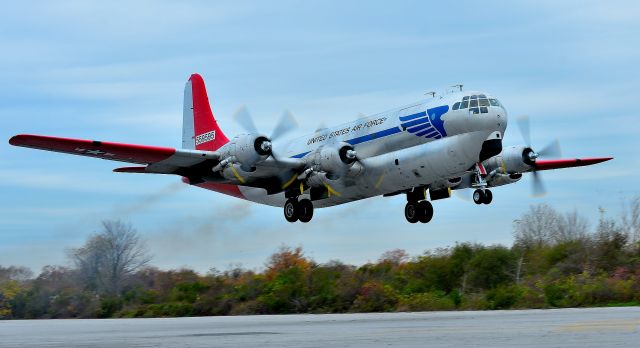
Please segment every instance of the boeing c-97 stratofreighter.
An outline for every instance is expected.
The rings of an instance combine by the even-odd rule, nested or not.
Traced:
[[[476,204],[490,204],[493,196],[489,188],[514,183],[522,178],[523,173],[532,172],[535,195],[545,191],[537,171],[595,164],[612,158],[595,158],[542,160],[543,156],[558,156],[559,146],[556,141],[539,152],[532,149],[527,118],[520,118],[519,124],[526,145],[503,148],[502,141],[507,125],[507,111],[499,100],[483,92],[457,91],[383,112],[334,127],[322,128],[309,135],[278,144],[278,140],[296,125],[290,113],[286,112],[269,135],[258,132],[248,112],[243,107],[234,117],[248,132],[229,139],[222,131],[212,113],[202,76],[193,73],[186,85],[184,95],[182,149],[32,135],[16,135],[9,140],[12,145],[131,163],[139,165],[114,169],[118,173],[174,174],[180,176],[185,183],[255,202],[284,208],[284,216],[288,222],[310,222],[315,208],[328,207],[376,196],[406,195],[405,218],[411,223],[431,221],[433,214],[432,201],[449,198],[453,190],[474,189],[473,199]]]

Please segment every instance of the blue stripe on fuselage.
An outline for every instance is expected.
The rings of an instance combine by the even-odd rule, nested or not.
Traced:
[[[405,128],[405,129],[416,125],[429,122],[429,118],[427,117],[422,117],[409,122],[403,123],[400,125]]]
[[[426,113],[425,111],[414,114],[405,116],[401,116],[399,119],[403,122],[415,119],[416,118],[421,117],[426,115]]]
[[[402,132],[398,126],[394,127],[377,132],[358,137],[348,140],[344,141],[350,144],[354,145],[358,144],[377,139],[388,136]],[[308,151],[290,157],[294,158],[302,158],[312,151]]]

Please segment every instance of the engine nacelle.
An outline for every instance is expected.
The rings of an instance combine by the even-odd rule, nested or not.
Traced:
[[[347,143],[341,143],[336,146],[324,146],[317,150],[316,154],[312,157],[316,170],[328,173],[329,179],[334,179],[341,175],[356,175],[360,173],[362,169],[361,165],[354,165],[357,160],[353,146]]]
[[[523,146],[512,146],[504,149],[500,154],[489,159],[483,162],[484,167],[489,173],[496,170],[502,174],[521,173],[530,170],[534,164],[530,156],[534,152],[531,148]]]
[[[504,174],[497,173],[487,178],[487,182],[490,187],[493,187],[505,185],[517,182],[522,178],[522,174],[518,173]]]
[[[257,162],[265,160],[271,153],[271,145],[270,141],[266,136],[255,134],[244,134],[235,137],[227,144],[220,149],[221,154],[223,158],[233,158],[235,163],[239,163],[243,170],[249,172],[253,170],[253,167]]]

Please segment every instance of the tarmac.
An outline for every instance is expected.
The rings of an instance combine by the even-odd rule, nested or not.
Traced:
[[[440,312],[300,315],[280,315],[178,318],[30,320],[0,321],[0,347],[256,347],[497,347],[640,347],[640,306],[611,308],[487,311],[462,311]]]

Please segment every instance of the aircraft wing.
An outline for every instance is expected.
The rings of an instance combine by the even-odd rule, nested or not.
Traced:
[[[131,167],[119,168],[113,171],[120,172],[151,173],[174,174],[181,168],[189,168],[208,160],[218,160],[219,154],[213,151],[193,150],[176,149],[172,148],[99,141],[24,134],[12,137],[9,141],[11,145],[70,154],[123,162],[147,165],[143,167]]]
[[[607,161],[612,159],[612,157],[602,157],[598,158],[584,158],[566,159],[544,160],[536,160],[535,165],[533,169],[538,171],[543,170],[559,169],[564,168],[584,166],[595,164]]]

